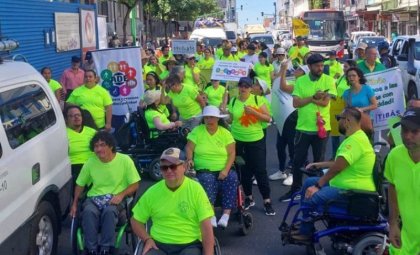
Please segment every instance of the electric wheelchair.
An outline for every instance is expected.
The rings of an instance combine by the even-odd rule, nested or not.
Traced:
[[[130,114],[129,120],[119,128],[115,134],[116,139],[118,143],[118,151],[122,153],[127,154],[133,159],[140,174],[148,173],[151,178],[156,181],[163,179],[160,172],[160,156],[164,150],[171,147],[184,148],[187,142],[186,138],[189,131],[187,128],[178,128],[174,130],[162,131],[155,129],[150,129],[145,118],[143,110],[140,109]],[[151,134],[157,134],[157,138],[151,138]]]
[[[387,239],[388,227],[387,221],[383,214],[383,205],[386,200],[383,187],[383,175],[380,162],[380,157],[377,150],[375,150],[377,156],[373,171],[373,177],[377,192],[372,192],[356,190],[343,191],[343,195],[347,196],[347,201],[329,201],[324,205],[314,209],[309,207],[299,206],[290,221],[289,215],[294,207],[300,205],[300,199],[296,200],[294,198],[302,193],[300,191],[293,194],[282,220],[281,224],[279,228],[283,245],[293,244],[306,246],[307,254],[320,255],[326,254],[320,242],[321,238],[326,237],[330,238],[333,250],[337,251],[338,254],[367,255],[371,254],[374,255],[378,254],[378,247],[385,245]],[[293,239],[292,233],[297,231],[302,221],[313,222],[316,227],[323,225],[322,229],[317,229],[312,235],[312,240],[308,242]],[[301,170],[309,176],[321,176],[324,172],[321,170]],[[302,216],[302,210],[311,210],[309,218],[305,219]]]

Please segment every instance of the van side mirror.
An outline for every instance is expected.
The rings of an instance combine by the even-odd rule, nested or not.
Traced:
[[[405,54],[397,56],[397,60],[400,61],[408,61],[408,56]]]

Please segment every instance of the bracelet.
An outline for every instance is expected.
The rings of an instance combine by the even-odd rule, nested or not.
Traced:
[[[323,187],[320,186],[318,182],[317,182],[313,185],[317,188],[320,189]]]

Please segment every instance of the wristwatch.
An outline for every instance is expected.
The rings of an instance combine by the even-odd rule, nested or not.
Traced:
[[[323,187],[320,186],[318,182],[317,182],[313,185],[317,188],[320,189]]]

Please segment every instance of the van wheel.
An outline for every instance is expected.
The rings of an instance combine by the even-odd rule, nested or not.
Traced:
[[[156,158],[151,162],[149,166],[149,170],[148,172],[150,177],[155,181],[160,181],[162,179],[162,175],[160,169],[160,158]]]
[[[36,210],[35,214],[31,223],[30,238],[30,255],[52,255],[56,254],[58,237],[58,223],[57,216],[50,202],[46,201],[42,201],[38,206]]]
[[[407,103],[410,100],[414,98],[418,99],[418,93],[417,88],[415,83],[411,82],[410,82],[407,89]]]

